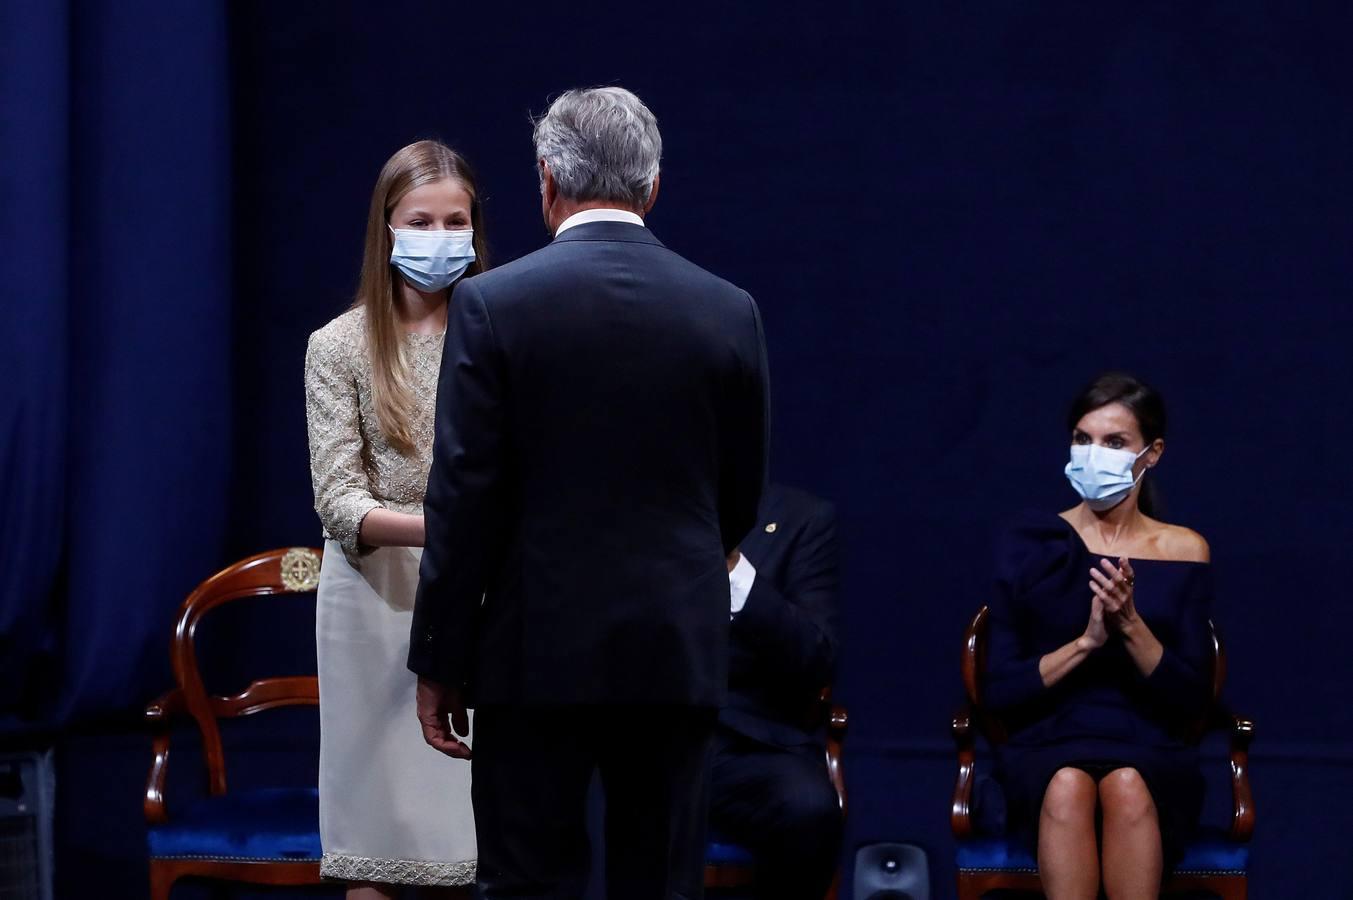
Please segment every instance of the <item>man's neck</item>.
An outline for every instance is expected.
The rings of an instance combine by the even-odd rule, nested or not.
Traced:
[[[560,199],[551,209],[551,232],[556,233],[561,225],[571,217],[579,212],[598,209],[617,210],[634,214],[643,217],[642,211],[616,201],[597,200],[576,202]]]

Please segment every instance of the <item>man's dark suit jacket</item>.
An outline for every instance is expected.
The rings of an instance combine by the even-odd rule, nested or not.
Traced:
[[[735,616],[731,630],[730,684],[727,707],[720,712],[720,723],[735,732],[774,746],[791,747],[816,741],[809,721],[814,699],[832,680],[838,643],[838,552],[836,518],[832,505],[805,492],[774,484],[764,494],[757,524],[740,546],[757,573],[744,608]]]
[[[750,295],[668,250],[643,226],[614,222],[578,224],[536,253],[458,284],[453,293],[437,399],[434,456],[425,502],[426,542],[412,628],[409,668],[443,685],[466,686],[469,704],[666,703],[717,707],[726,696],[730,594],[725,557],[755,523],[767,454],[768,388],[760,315]]]

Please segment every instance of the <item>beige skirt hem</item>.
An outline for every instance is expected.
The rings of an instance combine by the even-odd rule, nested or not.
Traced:
[[[321,864],[321,873],[323,877],[352,882],[366,882],[422,886],[463,886],[473,884],[476,878],[477,860],[468,860],[454,863],[412,860],[381,859],[325,852]]]

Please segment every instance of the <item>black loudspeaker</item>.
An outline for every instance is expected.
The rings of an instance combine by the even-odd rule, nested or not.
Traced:
[[[913,845],[898,843],[876,843],[860,847],[856,852],[853,887],[853,900],[930,900],[929,872],[926,854],[922,849]]]

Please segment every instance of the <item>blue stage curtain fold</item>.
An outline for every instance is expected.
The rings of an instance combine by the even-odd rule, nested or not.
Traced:
[[[18,391],[7,398],[0,433],[8,483],[0,503],[6,534],[0,556],[0,732],[45,727],[137,707],[168,681],[167,645],[174,609],[189,589],[221,562],[229,473],[231,305],[231,176],[227,25],[224,4],[82,2],[74,10],[62,3],[6,4],[2,13],[4,140],[0,150],[7,320]]]
[[[0,460],[5,475],[0,491],[0,517],[5,533],[0,542],[0,732],[10,718],[43,700],[43,686],[35,683],[37,674],[48,669],[55,640],[50,599],[61,555],[64,514],[64,470],[67,374],[68,217],[69,11],[66,3],[55,0],[46,4],[0,3],[0,204],[0,281],[4,314],[0,337]]]

